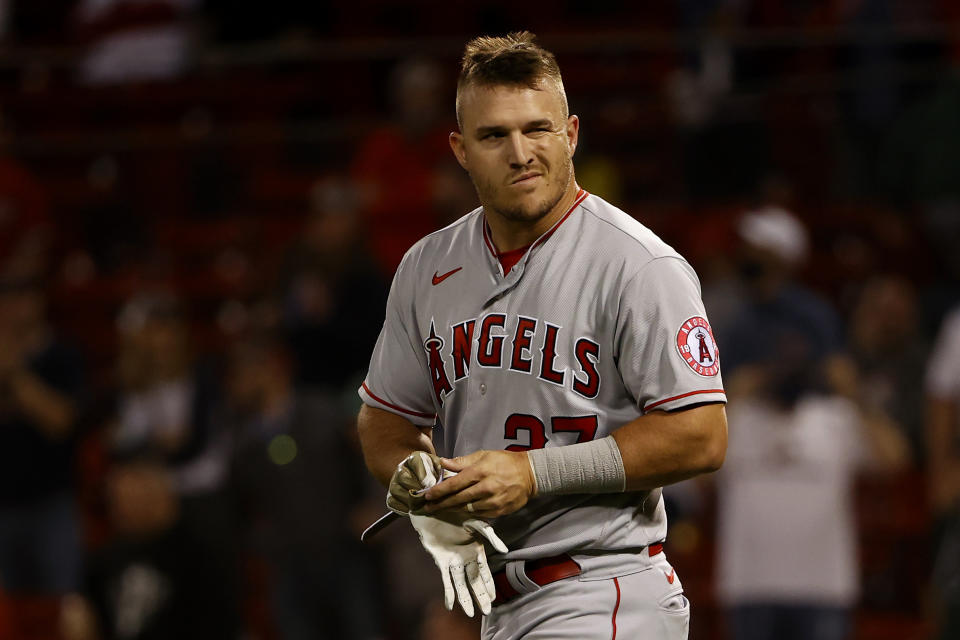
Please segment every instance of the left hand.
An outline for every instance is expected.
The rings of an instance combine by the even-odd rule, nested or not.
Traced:
[[[428,500],[423,512],[430,514],[450,510],[468,514],[473,517],[494,518],[512,513],[523,507],[536,493],[535,478],[526,452],[483,450],[468,455],[451,459],[441,458],[441,463],[445,469],[458,472],[456,476],[446,479],[432,487],[424,496]]]
[[[414,451],[398,464],[391,478],[386,499],[387,507],[392,511],[404,516],[414,513],[419,513],[426,501],[422,494],[424,490],[434,485],[442,479],[444,470],[441,465],[439,457],[426,451]]]

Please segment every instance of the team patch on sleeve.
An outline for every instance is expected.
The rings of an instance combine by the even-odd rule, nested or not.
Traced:
[[[701,376],[708,377],[717,375],[719,371],[719,351],[710,326],[706,319],[696,315],[683,322],[677,334],[677,348],[680,355],[692,370]]]

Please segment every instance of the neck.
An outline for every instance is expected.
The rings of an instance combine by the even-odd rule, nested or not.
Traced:
[[[571,179],[570,184],[556,205],[545,215],[539,219],[531,222],[511,220],[506,218],[494,210],[485,208],[484,213],[491,232],[491,238],[498,252],[503,253],[530,245],[548,230],[567,213],[574,202],[580,189],[575,180]]]

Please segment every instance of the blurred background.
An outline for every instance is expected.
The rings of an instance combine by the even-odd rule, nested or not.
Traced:
[[[450,640],[479,637],[477,622],[442,611],[440,579],[408,526],[397,524],[363,548],[358,533],[383,512],[383,492],[364,471],[353,429],[358,387],[383,318],[386,291],[399,258],[413,242],[477,206],[473,188],[448,151],[459,54],[472,36],[530,28],[559,59],[572,111],[582,120],[576,163],[579,184],[628,211],[684,254],[696,268],[720,347],[730,403],[730,452],[720,474],[666,489],[671,528],[668,551],[694,604],[691,639],[820,638],[895,639],[960,638],[960,460],[957,450],[960,391],[960,138],[960,5],[952,0],[721,0],[437,3],[424,1],[0,0],[0,638],[85,640],[182,638]]]

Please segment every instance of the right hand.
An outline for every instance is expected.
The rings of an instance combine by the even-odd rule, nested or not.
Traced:
[[[428,500],[424,513],[446,518],[458,514],[471,518],[493,519],[520,510],[536,493],[536,481],[526,452],[482,450],[465,456],[441,460],[447,475],[454,476],[426,492],[425,496]]]
[[[404,516],[421,511],[426,503],[425,490],[435,485],[444,477],[444,469],[438,456],[424,451],[414,451],[398,465],[391,478],[388,488],[386,503],[390,510]]]

